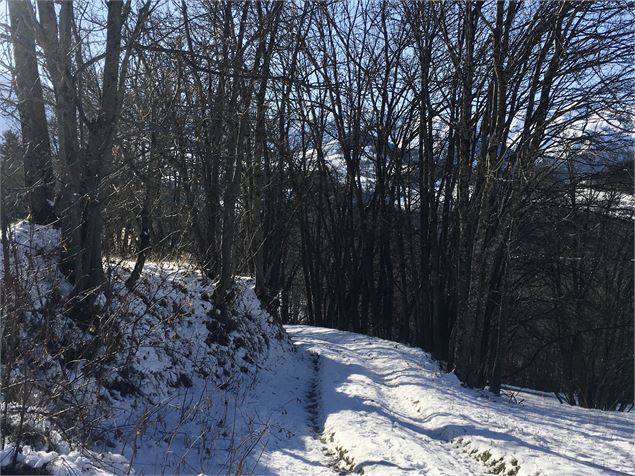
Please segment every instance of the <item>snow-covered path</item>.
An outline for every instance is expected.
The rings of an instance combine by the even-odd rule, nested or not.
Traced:
[[[427,430],[422,423],[416,406],[409,397],[407,389],[401,386],[409,386],[408,375],[423,370],[417,362],[395,358],[396,344],[369,338],[365,336],[327,329],[290,325],[287,330],[300,349],[319,355],[320,396],[319,419],[324,441],[342,469],[367,474],[393,474],[470,475],[487,473],[483,466],[444,440],[443,436]]]
[[[318,425],[322,433],[323,443],[341,468],[366,474],[431,474],[435,475],[480,474],[555,474],[560,475],[633,474],[633,415],[587,410],[560,405],[555,399],[523,395],[524,401],[519,405],[506,398],[463,388],[453,374],[443,374],[425,352],[399,344],[343,331],[303,326],[288,326],[287,330],[301,351],[319,354],[319,390]]]

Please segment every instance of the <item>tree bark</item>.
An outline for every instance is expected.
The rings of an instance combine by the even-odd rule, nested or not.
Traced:
[[[54,180],[51,153],[42,87],[39,76],[35,44],[35,34],[30,2],[18,0],[10,0],[9,10],[15,67],[15,81],[24,150],[23,160],[25,173],[25,185],[27,189],[31,221],[36,224],[50,224],[56,221],[53,198]]]

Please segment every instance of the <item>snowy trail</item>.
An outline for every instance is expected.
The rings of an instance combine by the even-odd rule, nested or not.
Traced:
[[[259,415],[260,427],[266,429],[266,434],[251,453],[251,458],[258,461],[252,466],[248,464],[243,472],[250,474],[266,475],[337,475],[322,449],[323,445],[319,442],[317,377],[315,361],[312,355],[304,352],[288,352],[277,348],[268,358],[262,367],[252,387],[247,393],[247,398],[240,404],[247,419],[254,420],[253,415]],[[209,474],[224,474],[220,470]]]
[[[616,475],[633,474],[633,430],[635,422],[633,415],[588,410],[561,405],[554,399],[522,394],[525,402],[517,404],[500,397],[462,387],[454,375],[442,373],[426,353],[400,344],[342,331],[304,326],[287,326],[287,330],[301,351],[319,355],[320,401],[318,412],[324,442],[340,468],[349,471],[381,475],[399,474],[464,475],[491,473],[514,475],[590,475],[603,474]]]
[[[486,474],[485,469],[466,455],[428,431],[418,422],[416,408],[403,399],[398,380],[401,371],[421,370],[413,363],[406,369],[386,369],[380,360],[386,358],[384,348],[376,345],[369,347],[364,336],[323,329],[298,326],[288,326],[287,330],[300,349],[320,355],[320,412],[325,442],[329,447],[333,458],[339,459],[339,466],[344,470],[384,475],[409,473],[439,475],[473,474]]]

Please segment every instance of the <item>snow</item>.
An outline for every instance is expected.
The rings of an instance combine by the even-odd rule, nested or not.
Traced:
[[[278,351],[271,354],[242,404],[242,416],[249,420],[259,421],[260,431],[264,430],[263,437],[253,452],[251,459],[259,460],[253,469],[253,474],[309,474],[313,475],[334,474],[333,470],[327,466],[327,461],[307,413],[307,391],[313,384],[313,368],[311,359],[303,352],[282,352]]]
[[[77,327],[58,307],[55,298],[69,294],[71,287],[58,270],[59,234],[53,227],[39,227],[24,221],[11,226],[10,271],[34,304],[20,331],[22,336],[16,354],[27,356],[28,361],[15,363],[9,371],[12,382],[19,382],[25,365],[36,384],[34,405],[26,409],[25,426],[38,435],[37,448],[22,446],[16,455],[17,463],[36,469],[43,467],[54,474],[125,474],[130,470],[143,474],[199,473],[224,474],[260,464],[250,456],[270,440],[276,414],[304,412],[303,400],[286,403],[274,397],[267,407],[258,396],[258,412],[243,404],[247,398],[254,399],[253,389],[268,375],[278,378],[278,364],[297,357],[281,326],[259,306],[252,280],[237,278],[230,316],[222,322],[213,304],[214,284],[185,263],[147,263],[133,291],[124,286],[133,262],[106,263],[113,296],[98,295],[94,310],[102,317],[101,332],[114,332],[117,340],[103,339],[109,347],[98,347],[96,353],[105,357],[94,363],[80,358],[70,365],[39,340],[41,325],[51,325],[51,338],[65,345],[79,348],[101,342],[103,337]],[[16,447],[12,432],[8,432],[4,448],[0,448],[0,467],[11,465]],[[20,403],[2,401],[0,409],[7,408],[10,427],[20,426]],[[64,422],[41,417],[55,413],[74,415]],[[297,362],[298,379],[306,374],[301,357]],[[81,436],[87,432],[100,436],[87,441]]]
[[[130,459],[137,474],[233,474],[237,473],[258,474],[334,474],[328,466],[307,417],[305,394],[313,378],[311,360],[305,355],[284,344],[272,344],[267,357],[256,365],[257,371],[252,374],[245,374],[232,389],[224,389],[211,385],[203,379],[193,379],[193,387],[174,393],[168,405],[161,405],[160,417],[151,417],[143,434],[136,442],[136,451],[123,447],[123,453]],[[148,413],[152,408],[147,408],[140,413]]]
[[[81,451],[74,450],[61,455],[54,451],[36,451],[27,445],[22,447],[17,457],[17,463],[36,469],[43,469],[46,465],[46,471],[54,476],[73,476],[77,475],[88,476],[105,476],[113,474],[124,474],[128,472],[129,465],[126,459],[120,455],[110,453],[100,454],[85,450]],[[11,462],[12,457],[15,450],[15,446],[9,446],[0,451],[0,467],[8,466]]]
[[[561,405],[554,399],[525,394],[520,405],[507,398],[465,388],[454,375],[441,372],[438,364],[423,351],[400,344],[342,331],[301,326],[288,326],[287,331],[304,351],[318,353],[321,397],[320,420],[324,436],[331,450],[343,455],[340,465],[350,470],[379,475],[400,474],[481,474],[498,471],[502,474],[535,475],[562,475],[633,474],[633,432],[635,421],[633,414],[596,411]]]
[[[446,475],[468,474],[547,475],[633,474],[634,414],[588,410],[559,404],[553,397],[513,388],[516,399],[464,388],[455,375],[442,372],[438,363],[421,350],[388,341],[342,331],[304,326],[286,326],[287,334],[258,303],[252,279],[238,278],[230,321],[222,323],[213,302],[213,284],[184,263],[147,263],[136,288],[132,292],[123,285],[133,264],[125,262],[109,270],[113,286],[112,297],[98,296],[97,306],[118,325],[118,351],[97,368],[81,360],[69,368],[36,340],[42,316],[57,293],[64,295],[71,290],[56,266],[59,235],[54,229],[21,222],[12,227],[11,268],[34,303],[20,335],[29,356],[29,370],[39,381],[36,391],[44,397],[26,410],[25,425],[47,441],[20,447],[17,463],[56,475],[159,474],[331,475],[349,471],[377,475],[417,474]],[[79,346],[95,338],[58,311],[51,333],[63,343],[69,334]],[[78,413],[73,428],[43,416],[77,409],[45,396],[70,394],[87,411]],[[10,433],[0,453],[0,468],[10,466],[16,449]],[[15,426],[21,407],[3,397],[0,410],[8,409],[8,422]],[[92,425],[99,438],[89,441],[78,439],[84,425]],[[21,364],[9,371],[11,382],[22,378]]]

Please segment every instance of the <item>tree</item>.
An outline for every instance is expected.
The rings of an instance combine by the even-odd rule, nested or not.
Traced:
[[[44,49],[54,88],[56,103],[56,116],[60,133],[60,153],[67,181],[62,192],[66,218],[63,225],[64,243],[63,267],[74,283],[73,295],[75,299],[74,312],[81,320],[87,319],[92,301],[101,288],[104,278],[102,263],[103,209],[108,196],[107,184],[112,168],[113,142],[125,89],[125,81],[130,55],[129,48],[121,58],[122,27],[130,12],[130,3],[124,11],[123,1],[114,0],[107,3],[106,38],[100,96],[94,106],[82,103],[83,96],[71,71],[71,55],[72,31],[74,27],[73,3],[69,1],[61,6],[58,23],[53,3],[47,2],[38,2],[40,19],[38,38]],[[136,23],[131,33],[130,41],[137,41],[149,12],[149,1],[139,11]],[[77,111],[79,111],[87,137],[85,143],[79,144],[78,137]],[[87,66],[78,52],[76,68],[80,72]],[[37,24],[33,12],[29,10],[29,24]],[[80,45],[74,45],[79,53]]]

